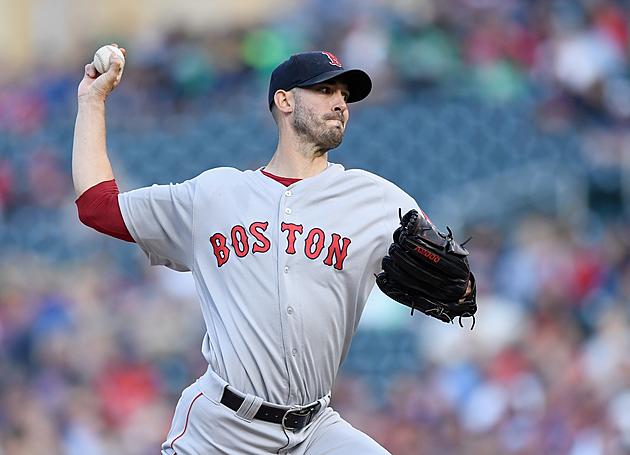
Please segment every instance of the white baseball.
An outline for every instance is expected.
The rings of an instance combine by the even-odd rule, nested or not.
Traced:
[[[105,45],[98,49],[95,54],[93,62],[96,70],[101,74],[102,74],[108,71],[110,64],[110,57],[112,52],[115,52],[121,60],[124,67],[125,58],[121,50],[117,47],[112,45]]]

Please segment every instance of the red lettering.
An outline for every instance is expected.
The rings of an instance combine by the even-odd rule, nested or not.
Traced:
[[[313,260],[319,257],[324,246],[324,242],[325,236],[324,231],[318,228],[313,228],[309,233],[305,241],[305,253],[308,258]],[[313,246],[316,248],[313,251]],[[317,239],[315,242],[315,237]]]
[[[210,242],[213,248],[214,254],[217,260],[218,267],[220,267],[228,261],[230,252],[229,248],[226,245],[226,238],[222,233],[217,233],[210,237]]]
[[[282,232],[287,231],[287,243],[286,254],[295,254],[296,251],[295,248],[296,232],[302,234],[303,230],[303,226],[289,223],[282,222],[281,227]]]
[[[268,222],[253,222],[249,228],[249,232],[255,237],[257,241],[252,246],[252,253],[263,253],[269,250],[271,245],[270,241],[263,233],[268,228]]]
[[[333,257],[336,259],[334,264],[334,268],[338,270],[343,270],[343,263],[346,257],[348,252],[348,248],[351,242],[349,238],[342,238],[339,234],[333,233],[331,243],[328,249],[327,257],[323,261],[326,265],[333,266]],[[339,244],[342,240],[343,245]]]
[[[419,253],[435,263],[437,263],[441,260],[440,256],[425,249],[419,246],[416,246],[415,250]]]
[[[238,257],[243,257],[247,255],[249,250],[248,240],[246,231],[244,227],[239,225],[237,225],[232,228],[231,232],[232,244],[235,252]]]

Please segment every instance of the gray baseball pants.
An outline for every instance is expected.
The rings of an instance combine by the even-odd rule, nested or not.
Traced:
[[[387,451],[368,436],[354,428],[329,406],[329,396],[319,400],[323,407],[308,426],[296,432],[286,430],[279,424],[271,423],[251,418],[257,411],[262,401],[254,396],[247,395],[242,407],[236,412],[220,403],[223,390],[227,384],[209,369],[201,378],[184,390],[176,407],[171,427],[166,440],[162,446],[162,455],[254,455],[277,454],[306,455],[388,455]]]

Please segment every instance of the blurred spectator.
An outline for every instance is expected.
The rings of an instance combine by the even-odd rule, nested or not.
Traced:
[[[268,22],[197,32],[181,26],[161,33],[139,32],[130,43],[124,82],[112,100],[108,145],[125,189],[161,180],[165,170],[183,180],[213,166],[259,167],[260,153],[273,147],[265,94],[268,72],[289,53],[320,48],[337,52],[346,66],[365,67],[380,86],[367,104],[357,109],[341,158],[350,166],[377,168],[451,223],[460,223],[473,236],[471,261],[477,274],[480,308],[474,332],[423,318],[394,314],[399,309],[375,294],[385,315],[372,318],[356,339],[333,395],[333,404],[356,426],[373,435],[394,454],[530,454],[615,455],[630,452],[630,302],[629,143],[627,129],[630,112],[628,2],[620,0],[560,0],[336,1],[308,0]],[[103,240],[78,225],[72,202],[70,151],[76,88],[84,61],[67,62],[66,71],[39,69],[35,84],[31,75],[0,88],[0,453],[56,454],[155,453],[168,428],[179,391],[205,369],[199,346],[203,332],[193,289],[186,275],[147,270],[146,260],[131,247]],[[400,162],[419,162],[418,167],[401,166]],[[448,213],[461,214],[452,222]]]

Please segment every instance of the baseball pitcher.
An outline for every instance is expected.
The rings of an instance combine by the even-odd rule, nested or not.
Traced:
[[[109,69],[101,75],[89,63],[78,89],[78,105],[73,148],[73,177],[80,221],[101,232],[139,245],[152,264],[192,273],[207,330],[201,347],[209,369],[183,392],[175,410],[172,425],[161,450],[163,455],[250,454],[368,455],[388,453],[378,443],[349,424],[329,406],[332,385],[348,350],[369,294],[375,283],[396,301],[447,322],[474,315],[476,309],[474,280],[467,262],[468,252],[448,234],[438,231],[410,196],[389,181],[362,170],[350,170],[328,161],[328,152],[341,144],[349,119],[349,104],[364,99],[372,89],[371,79],[362,69],[344,69],[338,58],[330,52],[308,52],[291,56],[274,70],[269,84],[268,107],[278,128],[278,147],[266,166],[252,171],[217,167],[180,184],[156,185],[119,194],[106,151],[105,98],[120,82],[122,60],[112,52]]]

